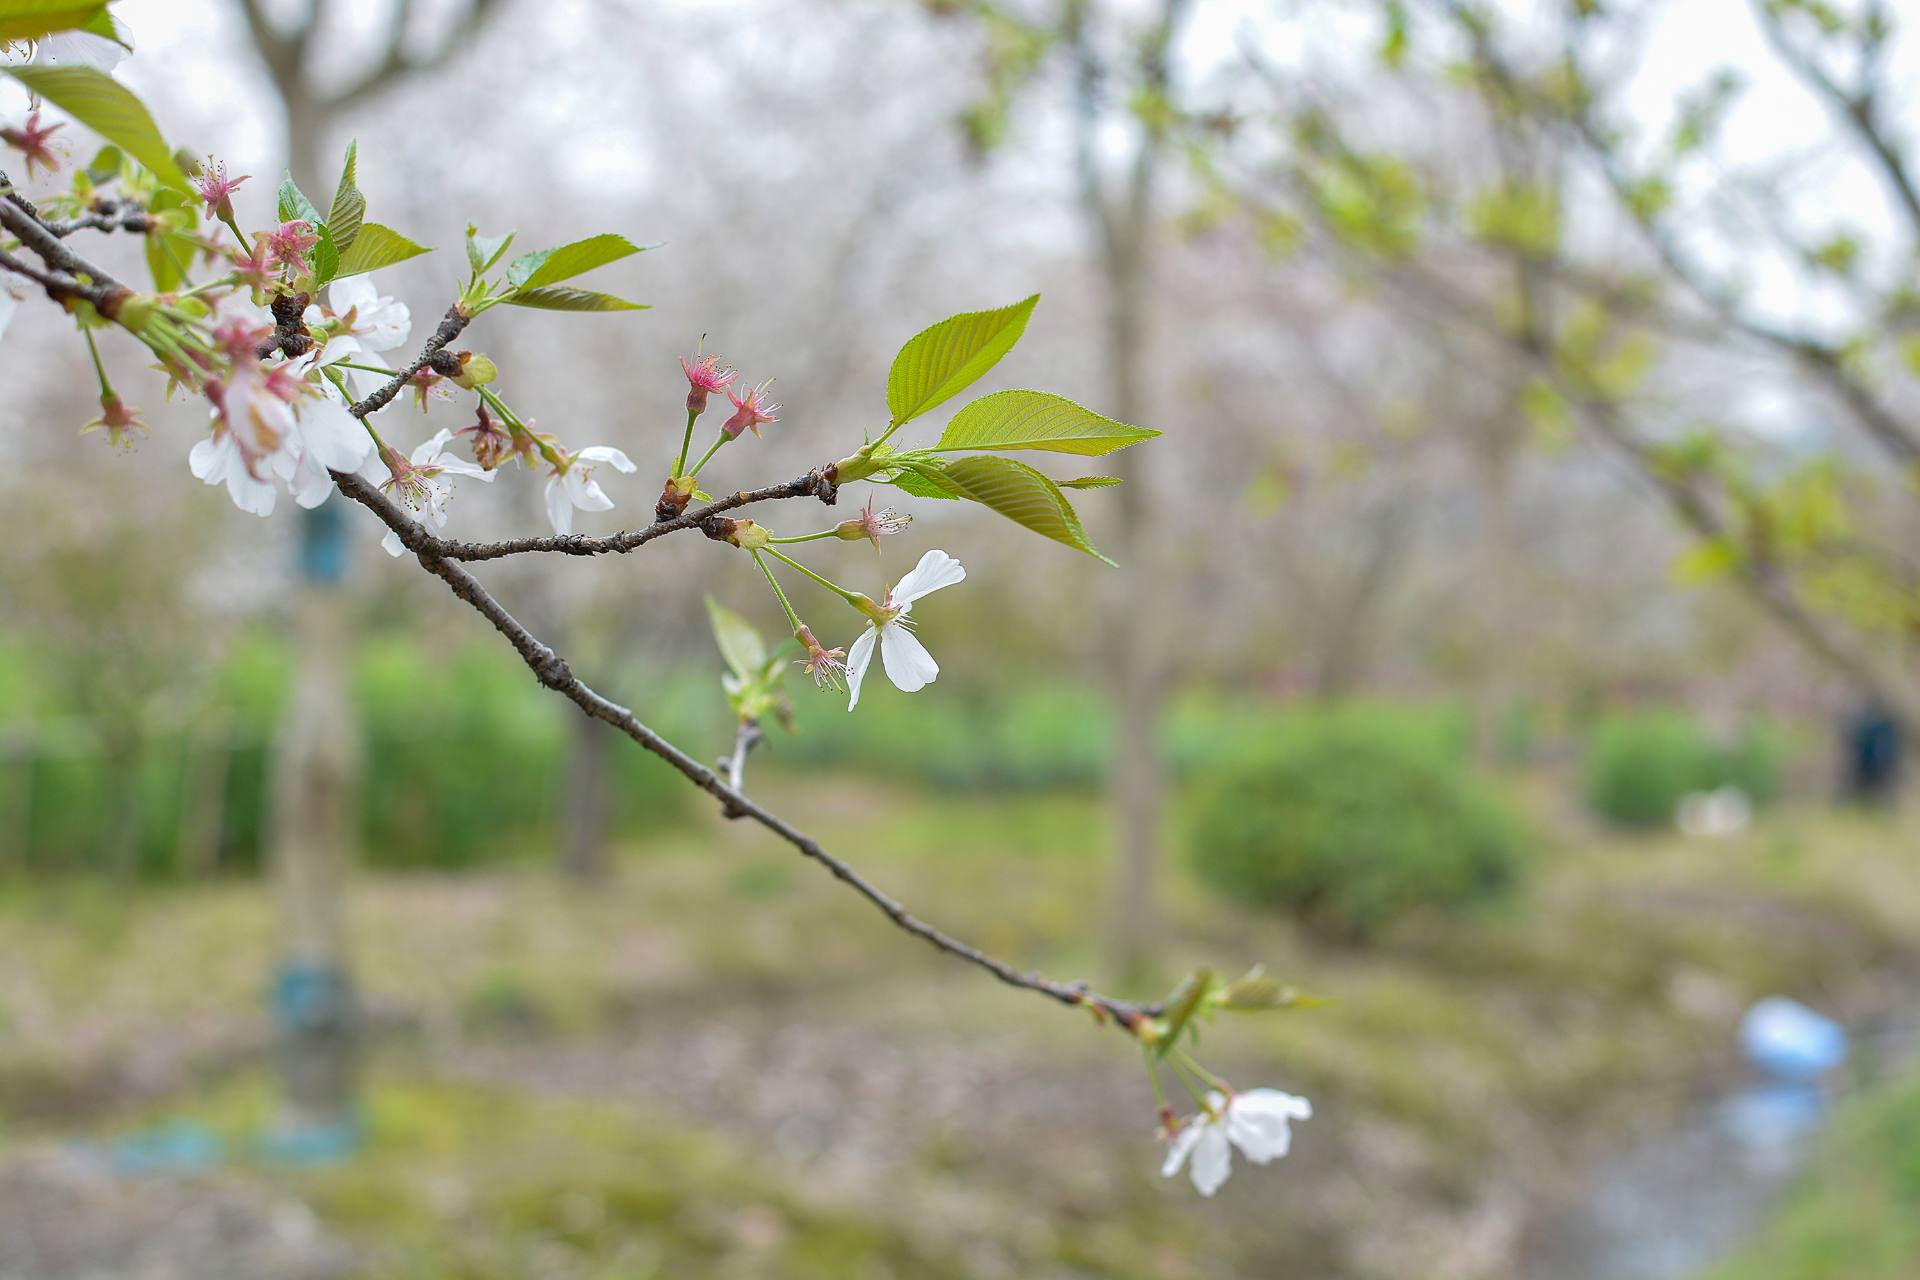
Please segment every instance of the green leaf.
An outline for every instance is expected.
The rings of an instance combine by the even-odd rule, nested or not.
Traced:
[[[57,106],[125,152],[152,173],[164,185],[185,192],[191,191],[188,182],[143,103],[129,90],[107,74],[85,66],[17,66],[4,69],[31,91]]]
[[[1127,425],[1105,417],[1061,396],[1033,390],[1008,390],[986,395],[966,405],[952,420],[933,449],[940,452],[968,449],[1032,449],[1092,456],[1103,455],[1161,434],[1156,430]]]
[[[913,464],[905,464],[889,482],[907,494],[919,497],[959,501],[959,495],[942,486],[938,481],[914,468]],[[939,463],[930,463],[930,469],[937,473]]]
[[[909,421],[955,395],[987,372],[1017,342],[1040,295],[1036,294],[1010,306],[994,310],[961,314],[948,318],[917,334],[900,349],[889,372],[887,398],[894,426]]]
[[[334,278],[346,277],[379,269],[431,251],[381,223],[365,222],[361,226],[351,248],[342,254]]]
[[[1113,565],[1089,540],[1075,511],[1056,483],[1033,468],[1013,459],[991,455],[979,455],[947,461],[912,461],[903,467],[959,496],[989,507],[1027,528]]]
[[[357,140],[348,144],[343,168],[326,222],[335,249],[342,254],[350,250],[363,222],[366,205],[365,197],[357,186]]]
[[[485,273],[503,256],[517,233],[511,231],[499,236],[482,236],[474,224],[469,223],[466,232],[466,254],[475,276]]]
[[[1262,967],[1256,965],[1248,973],[1214,992],[1210,1002],[1218,1008],[1238,1012],[1256,1012],[1311,1007],[1324,1002],[1265,976]]]
[[[554,248],[522,255],[511,262],[507,270],[508,283],[518,288],[535,289],[560,282],[640,252],[652,246],[638,245],[617,234],[606,233]]]
[[[1195,1013],[1211,993],[1215,980],[1211,970],[1203,968],[1195,971],[1169,996],[1163,1018],[1159,1027],[1160,1036],[1155,1046],[1155,1055],[1162,1058],[1177,1044],[1181,1034],[1187,1027]]]
[[[649,305],[629,301],[610,294],[564,286],[551,286],[542,288],[520,289],[499,299],[509,304],[539,309],[575,312],[606,312],[647,309]]]
[[[104,0],[0,0],[0,41],[30,40],[67,30],[82,29],[115,38]]]
[[[1059,482],[1062,488],[1087,489],[1095,489],[1116,486],[1124,482],[1118,477],[1093,475],[1075,478]]]
[[[289,172],[278,189],[278,217],[281,222],[304,220],[319,227],[325,224],[317,209],[299,188]]]
[[[768,656],[765,644],[756,629],[740,615],[726,608],[708,596],[705,602],[714,636],[723,657],[736,677],[742,682],[755,681],[768,666]]]
[[[314,249],[312,260],[313,289],[317,290],[325,286],[337,276],[341,255],[332,237],[329,225],[322,223],[315,224],[319,239]]]

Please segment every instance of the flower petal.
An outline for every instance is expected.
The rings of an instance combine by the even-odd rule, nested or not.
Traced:
[[[1236,1095],[1227,1108],[1225,1126],[1228,1137],[1253,1162],[1262,1164],[1286,1156],[1290,1148],[1292,1120],[1310,1118],[1311,1106],[1307,1099],[1271,1089],[1258,1089]]]
[[[1172,1139],[1161,1171],[1163,1178],[1176,1175],[1199,1140],[1204,1126],[1202,1121],[1196,1120],[1185,1125]]]
[[[965,578],[965,571],[961,563],[940,549],[931,549],[925,553],[917,565],[900,579],[888,596],[889,602],[895,606],[907,604],[945,587],[957,584]]]
[[[857,705],[863,680],[872,658],[874,648],[879,634],[877,628],[870,626],[852,643],[847,657],[846,678],[850,693],[849,710]]]
[[[1219,1122],[1209,1121],[1199,1126],[1201,1135],[1195,1142],[1191,1157],[1190,1174],[1194,1186],[1204,1196],[1211,1197],[1227,1179],[1231,1172],[1231,1155],[1227,1133]]]
[[[566,535],[572,532],[572,508],[560,476],[551,476],[548,481],[545,492],[545,504],[550,523],[556,534]]]
[[[617,448],[596,445],[580,449],[574,457],[592,463],[605,462],[623,474],[635,472],[636,466],[624,452]]]
[[[939,673],[938,664],[913,632],[893,621],[880,630],[880,642],[883,664],[888,678],[903,692],[916,692],[935,680]]]

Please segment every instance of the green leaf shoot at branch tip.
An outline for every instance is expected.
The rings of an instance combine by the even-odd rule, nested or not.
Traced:
[[[966,388],[993,367],[1019,339],[1039,298],[1037,293],[1005,308],[954,315],[919,332],[900,349],[889,372],[887,397],[892,426],[898,426],[930,410]]]

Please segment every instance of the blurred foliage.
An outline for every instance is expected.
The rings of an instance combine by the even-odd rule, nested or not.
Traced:
[[[9,650],[0,689],[0,725],[11,725],[12,750],[0,758],[0,810],[19,819],[0,827],[0,846],[15,863],[41,871],[136,870],[153,877],[254,870],[262,857],[268,820],[274,733],[291,683],[291,655],[279,641],[256,635],[236,642],[212,675],[206,695],[190,716],[139,726],[128,766],[100,740],[94,722],[64,717],[65,699],[47,694],[58,657],[17,646]],[[364,742],[360,826],[366,861],[375,866],[454,868],[552,846],[567,748],[564,719],[572,710],[544,694],[510,652],[479,644],[442,654],[402,637],[381,637],[364,644],[354,663],[354,691]],[[666,766],[630,743],[620,743],[612,756],[615,831],[633,832],[675,810],[682,794]],[[122,822],[136,833],[132,868],[113,845]]]
[[[1234,752],[1205,780],[1194,807],[1187,836],[1198,875],[1221,892],[1296,913],[1309,925],[1332,936],[1359,941],[1415,908],[1459,906],[1497,897],[1519,876],[1524,838],[1520,824],[1496,793],[1477,777],[1428,716],[1409,717],[1381,708],[1292,718],[1258,744]]]
[[[1585,760],[1585,794],[1594,813],[1628,827],[1659,827],[1672,823],[1681,798],[1690,793],[1730,786],[1739,788],[1756,804],[1766,804],[1777,795],[1788,744],[1782,732],[1767,726],[1751,726],[1730,744],[1718,744],[1699,722],[1682,712],[1655,710],[1621,713],[1605,717],[1596,728]]]

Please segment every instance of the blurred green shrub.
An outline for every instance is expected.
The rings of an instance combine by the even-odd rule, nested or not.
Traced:
[[[292,658],[279,643],[255,637],[237,642],[218,670],[199,713],[188,723],[145,735],[132,762],[111,762],[86,727],[50,714],[31,718],[25,698],[8,698],[16,716],[0,774],[0,869],[133,870],[160,876],[257,869],[265,849],[275,733],[293,677]],[[356,655],[354,694],[364,741],[359,821],[364,861],[374,866],[455,868],[552,849],[559,830],[571,710],[533,682],[512,654],[475,646],[441,656],[406,638],[375,638]],[[607,751],[613,833],[638,831],[681,803],[683,788],[665,765],[624,739]]]
[[[1591,736],[1585,760],[1584,787],[1589,806],[1597,815],[1624,827],[1655,828],[1672,824],[1680,800],[1689,793],[1727,786],[1739,786],[1757,806],[1776,798],[1789,745],[1783,732],[1767,726],[1753,726],[1731,745],[1721,745],[1691,716],[1675,710],[1619,712],[1602,719]]]
[[[1465,754],[1449,741],[1455,732],[1433,716],[1367,709],[1291,716],[1256,743],[1243,744],[1202,779],[1187,814],[1187,839],[1196,872],[1211,887],[1240,899],[1289,912],[1319,932],[1352,941],[1364,940],[1394,919],[1419,907],[1460,907],[1499,896],[1519,874],[1524,837],[1520,824],[1498,794],[1472,771]]]

